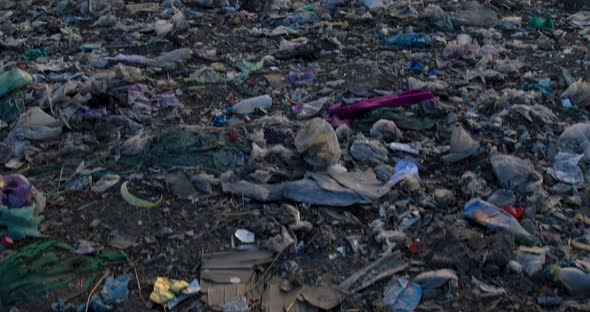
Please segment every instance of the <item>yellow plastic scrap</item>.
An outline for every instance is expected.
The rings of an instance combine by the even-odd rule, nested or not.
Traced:
[[[182,294],[188,294],[188,292],[187,288],[189,287],[189,283],[183,280],[178,281],[174,280],[173,279],[172,284],[170,287],[170,291],[177,295]]]
[[[188,292],[189,283],[185,281],[170,280],[166,278],[161,277],[157,277],[154,287],[153,291],[150,295],[150,300],[154,302],[159,304],[164,305],[171,300],[182,294],[187,294]]]
[[[155,202],[151,202],[140,198],[134,195],[129,192],[127,187],[128,181],[125,181],[121,186],[121,190],[120,188],[121,195],[126,202],[131,205],[142,208],[152,208],[157,206],[162,202],[163,198],[163,196],[159,196],[161,197]]]

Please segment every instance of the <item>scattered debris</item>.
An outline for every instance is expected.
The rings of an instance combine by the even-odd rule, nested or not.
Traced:
[[[500,310],[588,310],[590,195],[590,78],[589,74],[590,10],[588,1],[401,1],[381,0],[263,1],[191,0],[147,1],[97,0],[22,1],[0,0],[0,285],[0,310],[37,311],[59,311],[99,311],[171,309],[198,311],[345,311]]]

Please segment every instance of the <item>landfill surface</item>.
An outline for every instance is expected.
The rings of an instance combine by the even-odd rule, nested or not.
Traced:
[[[590,52],[590,3],[586,1],[489,0],[485,1],[295,0],[189,0],[143,1],[101,0],[0,0],[0,311],[586,311],[590,311]]]

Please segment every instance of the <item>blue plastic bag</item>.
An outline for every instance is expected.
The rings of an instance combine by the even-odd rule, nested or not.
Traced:
[[[386,288],[384,295],[384,305],[387,310],[393,312],[411,312],[417,307],[420,302],[422,295],[422,289],[420,285],[402,278],[395,281],[391,287]]]
[[[394,169],[394,173],[389,182],[394,185],[407,178],[413,178],[420,179],[418,168],[415,162],[409,159],[403,159],[397,163]]]
[[[425,48],[432,45],[432,40],[430,36],[425,34],[417,33],[400,33],[400,34],[390,37],[385,40],[385,45],[388,46],[414,47],[419,48]]]

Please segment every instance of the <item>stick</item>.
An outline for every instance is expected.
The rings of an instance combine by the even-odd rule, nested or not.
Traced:
[[[58,192],[61,186],[61,179],[62,181],[63,172],[65,164],[61,166],[63,167],[61,168],[59,177],[58,182]]]
[[[146,302],[142,294],[141,286],[140,283],[136,268],[134,264],[123,250],[121,250],[121,253],[126,257],[134,272],[137,283],[139,294],[144,304],[146,304]]]
[[[108,269],[107,269],[104,274],[95,285],[91,291],[87,299],[86,304],[85,312],[88,312],[89,304],[91,298],[93,294],[100,285],[102,282],[108,275],[110,273]]]
[[[97,203],[98,201],[99,200],[94,200],[94,201],[87,203],[83,205],[76,209],[79,211],[87,208]]]

